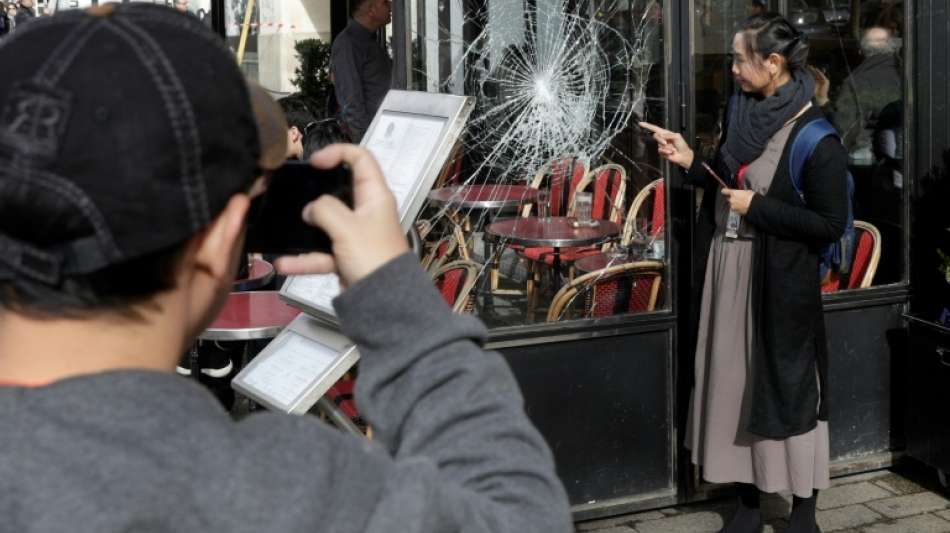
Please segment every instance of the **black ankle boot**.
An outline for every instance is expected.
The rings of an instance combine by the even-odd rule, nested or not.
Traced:
[[[734,516],[730,521],[719,533],[760,533],[764,528],[764,524],[762,514],[760,508],[760,494],[758,489],[754,485],[748,484],[737,484],[737,504]]]
[[[792,511],[789,520],[789,526],[785,533],[821,533],[816,521],[816,507],[818,492],[816,489],[810,498],[793,497],[793,502]]]

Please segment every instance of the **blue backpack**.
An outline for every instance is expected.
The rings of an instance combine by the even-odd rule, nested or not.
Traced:
[[[805,204],[805,199],[802,189],[802,174],[805,164],[811,156],[819,142],[831,134],[840,140],[840,136],[832,124],[824,118],[819,118],[808,123],[800,129],[793,142],[789,160],[790,164],[790,175],[793,187],[795,191]],[[848,198],[848,210],[846,227],[843,236],[837,241],[826,245],[821,249],[819,269],[820,279],[824,279],[829,270],[845,275],[849,273],[854,255],[856,235],[854,227],[853,205],[854,183],[852,175],[848,171],[847,176]]]

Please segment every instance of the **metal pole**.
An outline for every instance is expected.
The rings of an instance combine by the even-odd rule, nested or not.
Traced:
[[[250,28],[250,23],[252,14],[255,4],[255,0],[248,0],[247,7],[245,13],[237,54],[237,61],[239,66],[243,64],[244,54],[248,35]]]

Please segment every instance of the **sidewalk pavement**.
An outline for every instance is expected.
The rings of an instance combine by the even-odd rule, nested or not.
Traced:
[[[950,492],[940,486],[935,472],[916,464],[908,464],[899,468],[849,476],[833,480],[831,488],[819,494],[817,519],[823,533],[950,533]],[[729,498],[601,520],[577,523],[577,531],[587,533],[716,533],[732,515],[733,502]],[[764,533],[781,533],[786,530],[791,498],[771,495],[763,499],[762,505],[767,524]]]

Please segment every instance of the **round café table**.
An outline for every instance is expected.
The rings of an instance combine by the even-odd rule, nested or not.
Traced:
[[[273,279],[275,275],[275,270],[272,264],[260,258],[255,258],[250,262],[248,277],[235,280],[232,287],[232,291],[238,292],[243,291],[252,291],[260,289],[270,283]]]
[[[198,338],[204,340],[233,341],[273,338],[300,313],[300,310],[290,306],[280,299],[278,291],[250,291],[246,292],[234,292],[229,295],[224,306],[216,319]]]
[[[490,224],[485,230],[486,240],[503,241],[528,247],[552,247],[554,257],[553,265],[554,272],[560,272],[560,249],[564,247],[575,247],[586,246],[605,242],[619,235],[621,228],[619,224],[605,220],[599,220],[598,225],[577,227],[572,226],[573,218],[565,217],[526,217],[504,220]]]
[[[230,292],[220,313],[210,326],[199,335],[199,339],[205,341],[247,341],[273,338],[288,324],[300,314],[299,310],[288,305],[281,300],[277,291]],[[190,375],[197,381],[202,372],[196,343],[191,350],[189,360]],[[242,368],[248,360],[247,346],[245,342],[243,355]]]
[[[460,207],[474,209],[497,209],[509,207],[515,207],[532,202],[537,198],[538,190],[524,185],[482,184],[478,185],[468,185],[442,188],[433,190],[429,193],[428,197],[431,202],[440,205],[456,205]]]

